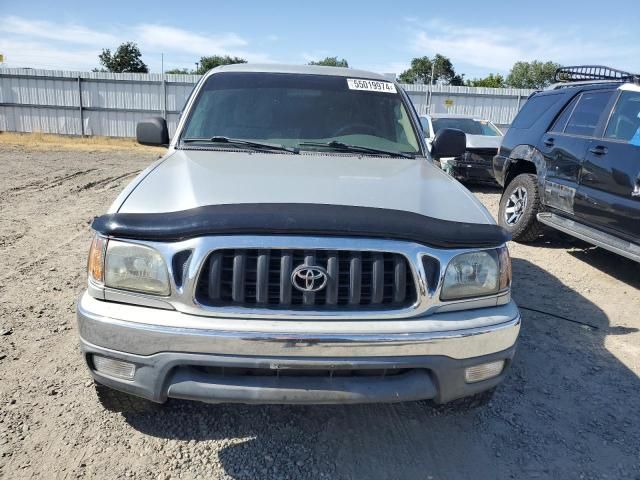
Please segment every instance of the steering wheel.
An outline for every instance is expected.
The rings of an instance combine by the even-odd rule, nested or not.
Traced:
[[[354,130],[358,133],[363,133],[363,130],[370,133],[373,135],[377,134],[375,128],[370,125],[362,123],[356,123],[352,124],[346,125],[340,128],[335,132],[334,132],[332,136],[336,137],[344,135],[350,132],[355,133]]]

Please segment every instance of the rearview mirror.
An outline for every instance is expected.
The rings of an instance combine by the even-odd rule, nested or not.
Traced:
[[[442,129],[436,133],[431,145],[431,155],[434,159],[438,159],[448,157],[458,157],[463,155],[466,150],[466,136],[463,131],[455,129]]]
[[[136,138],[137,142],[143,145],[158,146],[165,146],[169,144],[169,137],[167,124],[165,119],[161,117],[151,117],[138,123],[136,129]]]

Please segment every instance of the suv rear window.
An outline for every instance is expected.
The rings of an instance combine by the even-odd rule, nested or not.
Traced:
[[[510,128],[522,129],[526,129],[530,127],[546,112],[564,98],[565,98],[563,94],[557,94],[535,95],[530,98],[526,102],[512,124]]]
[[[610,119],[606,130],[605,137],[611,139],[624,141],[632,143],[636,145],[640,145],[640,92],[632,91],[624,91],[621,95]]]
[[[555,132],[559,132],[559,133],[563,132],[567,124],[569,118],[572,113],[579,98],[577,95],[564,109],[558,117],[550,131]]]
[[[613,91],[607,91],[605,92],[586,92],[582,94],[563,132],[567,134],[585,136],[593,136],[595,130],[600,118],[610,99]]]

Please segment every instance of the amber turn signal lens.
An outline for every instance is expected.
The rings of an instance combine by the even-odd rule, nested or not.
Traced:
[[[507,247],[505,246],[498,250],[498,252],[500,263],[500,272],[499,287],[500,291],[505,290],[511,286],[512,272],[510,255]]]
[[[107,240],[104,238],[96,235],[93,240],[91,246],[88,259],[88,274],[91,280],[101,284],[104,282],[104,252],[105,254]]]

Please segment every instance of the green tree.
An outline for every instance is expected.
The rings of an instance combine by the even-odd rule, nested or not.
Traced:
[[[465,74],[455,74],[451,79],[449,82],[449,85],[454,86],[464,86],[465,84]]]
[[[105,71],[117,73],[133,72],[134,73],[148,73],[148,66],[141,60],[142,55],[136,43],[132,42],[126,42],[119,46],[113,54],[110,49],[103,49],[101,54],[98,56],[99,60],[103,67],[102,69],[94,69],[94,71]]]
[[[440,54],[436,54],[432,59],[426,56],[415,58],[411,61],[411,65],[409,69],[400,74],[399,79],[402,83],[420,83],[424,84],[435,83],[439,83],[449,85],[464,85],[464,74],[456,74],[450,59]],[[431,77],[433,69],[433,80]]]
[[[195,71],[184,68],[173,68],[175,69],[171,69],[164,72],[166,74],[193,74],[194,72]]]
[[[537,60],[530,62],[520,61],[515,63],[506,79],[506,83],[510,86],[516,88],[542,89],[553,83],[553,78],[556,70],[560,65],[551,61],[543,62]]]
[[[429,83],[432,70],[432,62],[430,58],[426,56],[412,59],[410,67],[399,75],[399,80],[403,83],[410,83],[408,84],[419,83],[424,84]]]
[[[349,67],[347,59],[340,59],[336,56],[332,57],[325,57],[324,59],[317,61],[313,61],[309,62],[309,65],[329,66],[336,67],[342,67],[347,68]]]
[[[198,69],[194,73],[202,75],[208,71],[219,66],[223,65],[236,64],[247,63],[247,60],[239,57],[232,57],[228,55],[215,55],[211,56],[202,56],[198,64]]]
[[[466,83],[467,86],[476,87],[502,88],[503,88],[507,85],[503,76],[497,73],[496,74],[490,73],[487,77],[481,78],[476,78],[471,80],[467,80]]]

